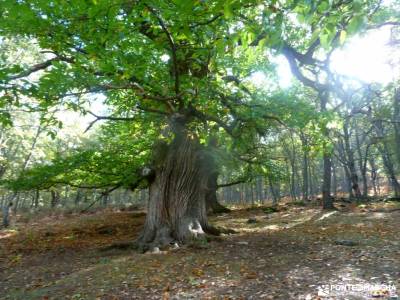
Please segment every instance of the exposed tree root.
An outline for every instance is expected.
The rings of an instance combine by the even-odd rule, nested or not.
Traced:
[[[116,242],[108,246],[103,247],[98,250],[103,251],[107,251],[116,249],[121,250],[136,249],[136,245],[135,242],[129,241],[125,241],[123,242]]]
[[[224,206],[217,202],[215,203],[214,204],[212,208],[212,213],[215,214],[230,213],[231,211],[230,209]]]
[[[175,249],[180,245],[188,245],[195,248],[204,248],[208,241],[212,239],[208,238],[211,236],[219,236],[222,234],[231,234],[236,233],[233,229],[218,228],[208,224],[201,226],[199,221],[195,219],[191,219],[191,221],[184,221],[174,230],[167,226],[156,229],[149,230],[149,229],[144,230],[142,234],[135,242],[135,243],[139,250],[143,252],[152,251],[156,249],[166,250]]]
[[[235,230],[226,228],[211,226],[213,225],[209,225],[203,230],[208,234],[216,236],[220,236],[222,234],[235,234],[237,233]]]

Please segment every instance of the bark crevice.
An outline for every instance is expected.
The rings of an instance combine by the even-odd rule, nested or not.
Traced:
[[[162,159],[155,163],[154,173],[154,177],[153,181],[149,183],[149,193],[148,212],[143,231],[137,241],[139,247],[144,251],[157,247],[165,247],[176,243],[183,244],[194,239],[205,239],[205,228],[209,228],[206,211],[206,200],[208,178],[207,171],[204,167],[204,153],[200,144],[197,138],[186,133],[186,131],[182,130],[176,134],[173,141],[168,145],[164,145],[162,155],[159,155]]]

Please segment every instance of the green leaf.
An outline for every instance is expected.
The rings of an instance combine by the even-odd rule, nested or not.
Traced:
[[[341,45],[343,45],[346,39],[347,33],[345,30],[342,30],[340,33],[339,41]]]
[[[329,32],[324,31],[320,36],[320,39],[322,47],[327,50],[328,49],[330,48],[330,41],[331,43]]]
[[[364,22],[364,17],[360,15],[356,15],[358,16],[354,16],[349,23],[348,28],[347,26],[347,31],[349,34],[353,34],[357,32],[360,29]]]
[[[233,17],[232,4],[229,0],[226,4],[225,2],[224,9],[224,15],[226,19],[231,19]]]
[[[319,11],[317,12],[323,13],[329,9],[329,2],[327,1],[322,1],[318,6],[317,10]]]

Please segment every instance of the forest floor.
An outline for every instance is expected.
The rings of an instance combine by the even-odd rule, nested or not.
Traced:
[[[141,254],[131,249],[106,249],[110,245],[119,241],[133,240],[140,230],[145,218],[144,212],[128,212],[104,211],[91,214],[47,217],[25,223],[18,222],[10,229],[0,231],[0,299],[216,299],[356,299],[385,298],[396,299],[394,288],[400,293],[400,203],[383,201],[359,206],[338,203],[339,211],[322,212],[319,208],[285,204],[279,206],[277,211],[266,208],[237,209],[230,213],[211,217],[211,224],[235,229],[238,233],[233,235],[224,235],[196,248],[185,246],[173,251],[163,251],[159,253]],[[375,284],[386,284],[386,286],[371,286]]]

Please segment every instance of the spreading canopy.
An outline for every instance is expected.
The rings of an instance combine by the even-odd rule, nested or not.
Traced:
[[[248,78],[254,71],[273,72],[273,68],[267,57],[271,52],[289,53],[295,64],[307,63],[317,51],[329,50],[331,44],[344,39],[347,32],[354,33],[378,7],[379,1],[240,1],[122,1],[118,0],[64,1],[22,1],[1,0],[0,36],[4,39],[20,38],[39,49],[35,63],[7,62],[0,67],[0,99],[8,105],[26,106],[43,112],[60,105],[89,114],[86,103],[99,94],[103,94],[110,114],[106,116],[93,115],[95,120],[128,121],[141,132],[159,133],[147,135],[150,140],[172,140],[168,126],[177,120],[184,122],[190,132],[207,144],[210,136],[218,136],[227,147],[238,152],[236,156],[250,163],[265,158],[265,152],[259,151],[260,136],[265,136],[273,125],[289,124],[300,115],[308,114],[311,108],[300,101],[281,101],[286,97],[295,100],[293,95],[272,91],[259,90]],[[146,150],[150,145],[139,142]],[[34,105],[28,99],[37,99]]]

